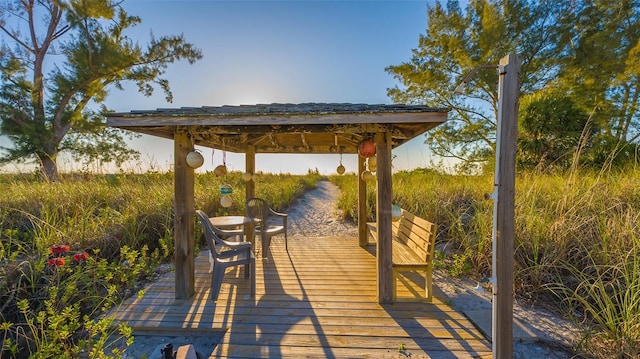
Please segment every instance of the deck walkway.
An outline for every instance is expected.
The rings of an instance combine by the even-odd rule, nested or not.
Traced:
[[[256,261],[256,299],[249,298],[249,283],[238,269],[229,269],[217,302],[208,301],[210,281],[208,258],[203,255],[196,258],[196,295],[187,301],[174,299],[174,274],[170,273],[149,287],[141,298],[132,298],[111,314],[118,320],[125,320],[134,330],[134,334],[165,333],[174,335],[225,332],[222,341],[209,356],[213,358],[406,358],[491,358],[491,345],[468,319],[448,306],[446,296],[435,287],[435,297],[433,303],[418,302],[416,296],[423,296],[424,280],[417,276],[403,278],[398,285],[400,301],[392,305],[379,305],[377,299],[375,247],[359,248],[357,238],[329,238],[289,239],[289,253],[285,252],[283,242],[277,237],[272,241],[270,259]],[[398,351],[402,344],[405,351]]]

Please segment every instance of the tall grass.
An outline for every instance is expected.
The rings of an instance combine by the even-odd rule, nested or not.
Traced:
[[[0,176],[3,190],[0,194],[0,307],[0,340],[15,346],[20,333],[37,330],[39,315],[47,315],[47,305],[52,308],[77,308],[77,315],[90,315],[104,305],[100,300],[114,289],[120,296],[133,292],[140,281],[153,275],[154,264],[172,257],[173,239],[173,178],[171,174],[153,173],[142,175],[116,175],[74,179],[52,184],[41,183],[31,178]],[[637,314],[640,310],[640,193],[637,182],[638,169],[609,174],[573,172],[570,176],[521,172],[516,180],[515,235],[515,290],[521,298],[540,304],[552,304],[569,315],[585,329],[580,349],[593,357],[637,357],[640,345],[640,324]],[[437,244],[439,264],[455,275],[491,275],[492,201],[485,198],[493,189],[493,176],[458,176],[425,170],[393,174],[393,202],[406,209],[438,224]],[[239,172],[221,178],[207,173],[196,175],[195,206],[211,215],[244,213],[244,183]],[[265,198],[276,210],[283,211],[306,189],[313,188],[320,175],[312,173],[306,176],[264,174],[255,178],[256,195]],[[75,250],[89,250],[92,255],[85,265],[54,272],[47,264],[48,249],[53,245],[65,243]],[[347,218],[357,219],[357,178],[353,175],[331,177],[343,190],[338,204]],[[234,187],[232,207],[220,207],[219,188],[224,182]],[[375,216],[375,187],[371,181],[367,194],[367,221]],[[60,312],[60,321],[70,328],[75,326],[75,312]],[[71,294],[81,291],[93,293],[83,302]],[[30,338],[16,351],[37,347]],[[66,342],[76,344],[85,339],[80,337]],[[28,301],[29,307],[18,307],[24,300]]]
[[[625,172],[609,173],[574,172],[569,175],[542,174],[531,172],[520,172],[516,180],[515,226],[514,250],[515,292],[523,299],[532,303],[543,304],[565,312],[581,323],[585,331],[581,348],[586,354],[598,357],[637,357],[640,344],[640,321],[636,318],[640,312],[640,275],[638,271],[640,248],[640,191],[638,187],[639,170],[632,169]],[[393,174],[393,202],[406,209],[438,224],[437,247],[441,264],[453,274],[465,274],[474,276],[491,275],[491,243],[493,202],[484,198],[493,191],[493,176],[459,176],[424,170],[411,171]],[[357,205],[356,176],[331,177],[343,190],[339,203],[341,209],[355,218]],[[370,214],[375,215],[375,186],[369,185],[367,198]],[[612,349],[603,352],[602,347]]]
[[[593,254],[597,254],[588,248],[583,249],[587,256],[577,267],[574,263],[565,262],[561,268],[565,270],[564,282],[548,286],[556,294],[573,318],[583,328],[583,336],[578,346],[585,352],[600,358],[639,358],[640,352],[640,237],[636,237],[634,246],[625,257],[603,264]]]
[[[27,176],[0,176],[3,190],[0,198],[0,359],[6,356],[20,358],[105,357],[103,350],[116,345],[114,355],[131,343],[131,332],[124,327],[112,329],[109,320],[97,317],[127,296],[136,292],[144,282],[152,279],[156,265],[173,257],[173,231],[174,187],[172,173],[150,173],[145,175],[125,174],[98,176],[68,176],[58,183],[43,183]],[[213,214],[244,214],[244,184],[239,173],[231,173],[222,178],[207,173],[196,175],[195,194],[196,207]],[[262,174],[255,179],[256,194],[268,200],[275,209],[283,210],[307,189],[313,188],[320,175],[312,172],[305,176]],[[219,188],[223,182],[234,186],[233,205],[229,208],[220,207]],[[70,251],[61,255],[51,253],[55,245],[68,245]],[[113,343],[103,341],[115,332],[120,339]],[[74,255],[86,252],[89,257],[76,260]]]

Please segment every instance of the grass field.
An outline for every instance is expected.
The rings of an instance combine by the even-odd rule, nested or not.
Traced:
[[[109,345],[101,341],[105,333],[118,332],[120,341],[131,340],[126,327],[113,329],[98,315],[128,295],[135,294],[145,281],[153,280],[155,266],[172,258],[173,242],[173,175],[169,173],[150,173],[142,175],[68,175],[60,183],[43,183],[28,175],[0,175],[0,294],[0,338],[3,350],[1,357],[28,357],[29,353],[39,352],[42,358],[87,356]],[[585,331],[578,352],[597,357],[636,357],[640,352],[640,239],[640,191],[638,187],[639,170],[630,170],[623,173],[573,173],[562,175],[519,173],[516,183],[515,264],[515,290],[523,300],[554,307],[578,322]],[[393,203],[438,224],[436,265],[452,274],[476,277],[491,275],[492,201],[485,198],[493,189],[493,176],[457,176],[424,169],[397,173],[393,177]],[[240,173],[230,173],[225,179],[204,173],[196,176],[196,206],[211,215],[244,213],[244,184]],[[316,172],[303,176],[262,174],[256,178],[256,195],[267,199],[277,211],[285,211],[292,201],[321,178]],[[329,176],[343,190],[339,202],[346,220],[356,220],[357,192],[355,175]],[[221,208],[218,188],[223,182],[233,186],[233,206]],[[370,220],[375,208],[375,186],[371,185],[367,196]]]
[[[640,290],[640,174],[637,169],[621,173],[573,173],[561,175],[519,173],[516,183],[514,270],[514,290],[522,300],[554,308],[578,323],[584,334],[578,350],[588,355],[602,358],[623,357],[637,357],[640,353]],[[396,173],[393,177],[393,202],[419,216],[438,224],[437,265],[454,275],[466,275],[478,278],[491,275],[491,245],[493,201],[485,199],[493,190],[493,176],[463,176],[443,174],[428,170]],[[355,176],[334,176],[330,178],[343,189],[339,202],[346,216],[353,217],[357,207],[357,186]],[[375,212],[375,186],[368,186],[369,221]]]
[[[0,265],[0,358],[57,358],[102,357],[103,349],[113,344],[103,341],[110,335],[122,343],[132,339],[130,331],[125,327],[113,329],[100,315],[126,297],[135,293],[154,276],[154,267],[173,258],[173,175],[169,173],[151,173],[142,175],[128,174],[92,176],[88,175],[69,175],[58,183],[43,183],[28,175],[0,175]],[[244,213],[244,183],[239,172],[221,178],[209,173],[196,176],[195,201],[197,207],[212,215]],[[262,174],[256,177],[256,195],[264,198],[277,210],[285,210],[296,197],[313,187],[320,177],[316,172],[303,176]],[[232,207],[221,207],[219,188],[224,182],[234,187]]]

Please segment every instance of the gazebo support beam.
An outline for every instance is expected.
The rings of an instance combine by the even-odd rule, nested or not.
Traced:
[[[366,182],[362,180],[361,175],[365,168],[365,158],[358,155],[358,170],[357,174],[358,192],[358,230],[359,246],[364,247],[368,244],[368,240],[367,215],[366,211],[367,207],[366,199],[367,197],[367,189]]]
[[[377,169],[376,173],[377,181],[377,208],[376,212],[377,228],[377,251],[378,293],[378,302],[381,304],[393,304],[392,241],[391,214],[392,200],[391,152],[391,134],[388,132],[376,133],[375,137],[377,157]]]
[[[245,172],[250,174],[255,175],[255,147],[252,143],[246,146],[245,159]],[[253,178],[249,181],[245,182],[245,204],[246,200],[255,196],[255,182]],[[249,223],[246,227],[247,235],[248,240],[253,242],[254,238],[254,227],[253,223]]]
[[[194,188],[194,170],[186,164],[186,154],[194,149],[186,127],[176,127],[174,138],[174,152],[175,162],[174,167],[175,213],[174,223],[175,247],[174,253],[175,267],[175,299],[187,299],[194,295],[195,291],[194,281],[195,271],[194,255],[195,239],[195,229],[194,221],[195,211]]]

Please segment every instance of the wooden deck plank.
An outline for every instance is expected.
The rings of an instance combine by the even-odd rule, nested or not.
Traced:
[[[468,358],[491,357],[490,343],[476,330],[468,319],[448,306],[446,296],[436,288],[433,304],[420,302],[424,294],[424,277],[409,273],[398,281],[398,297],[414,301],[381,306],[377,301],[376,260],[372,248],[359,248],[357,238],[299,238],[289,241],[289,253],[285,252],[283,242],[274,239],[271,245],[270,259],[258,261],[256,267],[256,298],[249,298],[249,281],[245,279],[242,271],[232,267],[227,273],[217,302],[209,301],[210,276],[207,255],[196,257],[195,295],[189,299],[175,299],[174,273],[170,273],[146,289],[142,298],[131,298],[109,314],[118,322],[124,321],[138,333],[173,333],[177,332],[200,333],[225,332],[223,339],[211,355],[211,358],[318,357],[398,358],[407,356],[398,352],[398,345],[403,344],[412,358]]]

